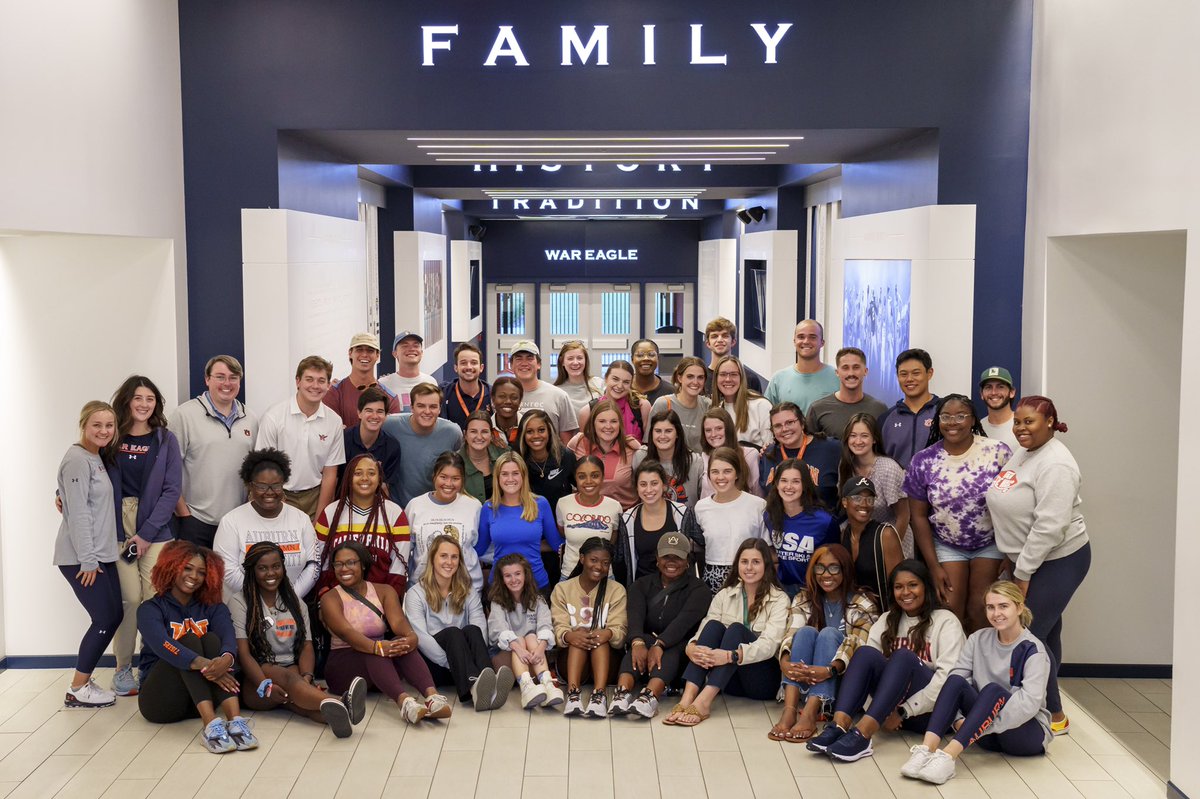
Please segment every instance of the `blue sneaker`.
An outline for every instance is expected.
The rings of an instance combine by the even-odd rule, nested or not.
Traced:
[[[843,735],[836,741],[828,746],[826,753],[832,757],[844,762],[852,762],[873,755],[871,740],[863,736],[855,727],[851,730]]]
[[[221,754],[233,751],[238,748],[227,731],[226,722],[218,717],[208,724],[204,730],[204,742],[207,749],[212,753]]]
[[[822,732],[807,742],[806,747],[809,751],[819,753],[825,753],[830,745],[847,733],[837,725],[829,721],[822,731]]]
[[[230,720],[226,723],[229,736],[233,739],[237,750],[242,751],[258,748],[259,743],[256,737],[251,733],[249,721],[240,715]]]

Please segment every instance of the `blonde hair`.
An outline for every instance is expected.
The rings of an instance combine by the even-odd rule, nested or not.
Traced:
[[[427,551],[427,562],[426,567],[420,579],[420,585],[424,590],[427,603],[434,613],[441,612],[444,599],[448,600],[452,612],[456,614],[461,613],[472,589],[472,583],[466,567],[461,545],[457,539],[450,535],[440,534],[432,539]],[[459,563],[458,568],[451,580],[450,591],[447,597],[442,596],[437,584],[434,560],[440,547],[446,544],[452,545],[459,551]]]
[[[1020,607],[1019,622],[1024,629],[1030,627],[1033,619],[1033,614],[1026,604],[1025,595],[1017,585],[1011,581],[1001,580],[991,584],[985,593],[996,594],[1009,600]]]
[[[81,410],[79,420],[80,441],[82,445],[84,430],[91,417],[97,413],[106,412],[112,414],[114,422],[114,436],[108,445],[100,450],[100,454],[103,458],[114,454],[117,440],[116,431],[117,413],[112,405],[103,401],[93,400],[86,403]]]
[[[501,507],[502,492],[499,478],[502,467],[510,462],[516,464],[521,474],[521,486],[519,493],[522,520],[529,522],[537,520],[538,516],[538,509],[535,497],[530,488],[527,466],[520,455],[512,451],[507,451],[498,457],[493,466],[493,490],[491,500],[494,513]]]

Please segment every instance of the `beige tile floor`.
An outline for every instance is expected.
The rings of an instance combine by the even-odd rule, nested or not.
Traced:
[[[136,699],[120,699],[116,707],[97,711],[63,710],[61,703],[67,672],[46,670],[0,672],[0,797],[101,797],[119,799],[210,797],[405,797],[620,797],[863,797],[942,797],[950,799],[1041,797],[1099,799],[1164,796],[1170,681],[1064,680],[1073,734],[1056,740],[1047,757],[1021,759],[974,751],[966,753],[957,777],[939,789],[898,776],[910,740],[888,735],[878,737],[875,758],[839,766],[798,746],[771,742],[764,737],[778,708],[773,704],[734,699],[716,704],[712,718],[693,730],[631,720],[566,719],[549,711],[526,713],[513,702],[491,715],[462,710],[448,722],[407,727],[392,704],[371,694],[368,717],[351,738],[337,741],[327,729],[284,712],[257,714],[255,730],[263,745],[257,751],[215,756],[201,748],[198,721],[162,726],[146,723],[136,711]],[[112,673],[97,672],[97,679],[106,685]]]

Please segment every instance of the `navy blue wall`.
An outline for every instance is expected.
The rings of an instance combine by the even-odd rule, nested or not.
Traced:
[[[842,216],[847,217],[938,204],[939,155],[937,131],[932,131],[873,153],[868,160],[842,164]]]
[[[473,0],[446,0],[437,4],[367,0],[179,0],[192,384],[198,390],[205,358],[218,351],[242,355],[240,208],[279,207],[278,131],[306,129],[431,130],[675,130],[867,128],[894,127],[938,129],[938,202],[977,204],[974,369],[999,361],[1019,370],[1032,18],[1032,0],[920,0],[831,3],[826,0],[761,0],[750,6],[717,1],[616,3],[594,0],[479,4]],[[610,25],[610,67],[560,67],[562,24]],[[531,67],[481,66],[501,23],[513,25]],[[456,24],[461,27],[451,52],[439,52],[436,67],[421,67],[421,24]],[[795,22],[778,49],[778,64],[763,64],[763,48],[750,23]],[[729,66],[688,64],[690,23],[705,23],[705,52],[726,52]],[[657,24],[657,66],[642,66],[642,24]]]
[[[278,145],[279,173],[279,208],[358,220],[358,167],[313,144],[286,133],[280,133]]]

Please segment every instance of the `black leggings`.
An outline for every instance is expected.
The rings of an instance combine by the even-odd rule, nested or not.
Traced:
[[[685,680],[701,688],[712,686],[731,695],[760,700],[772,699],[776,695],[781,679],[780,666],[773,656],[763,661],[746,664],[731,663],[706,669],[690,661],[682,674]],[[697,644],[714,649],[736,650],[741,644],[754,642],[759,636],[742,624],[735,622],[726,627],[716,620],[709,620],[696,640]]]
[[[1062,707],[1057,678],[1057,672],[1062,660],[1062,615],[1074,593],[1082,583],[1090,567],[1091,552],[1090,543],[1070,555],[1059,559],[1045,561],[1034,574],[1030,580],[1027,592],[1026,605],[1033,614],[1033,621],[1029,629],[1046,647],[1051,660],[1050,678],[1047,687],[1047,708],[1052,713],[1062,712]]]
[[[1017,727],[997,733],[987,734],[995,719],[1011,696],[1011,692],[992,682],[978,691],[962,676],[956,674],[948,677],[937,698],[927,730],[939,736],[944,735],[951,727],[957,713],[962,712],[965,721],[953,738],[965,749],[974,742],[981,748],[1018,756],[1028,756],[1042,754],[1044,750],[1045,732],[1034,717]]]
[[[217,683],[209,681],[197,670],[181,670],[164,660],[159,660],[152,667],[141,685],[138,697],[139,711],[148,722],[165,724],[198,717],[197,704],[206,701],[212,702],[216,712],[227,699],[237,696],[224,690]],[[179,644],[208,658],[214,658],[221,654],[221,641],[217,635],[210,632],[199,638],[190,632],[178,640]]]
[[[430,672],[437,684],[453,683],[461,701],[470,700],[472,683],[482,670],[492,666],[487,644],[479,627],[469,623],[465,628],[449,627],[432,636],[445,652],[449,668],[438,665],[426,658]]]
[[[660,666],[650,670],[646,673],[635,672],[633,667],[632,650],[626,650],[620,665],[619,673],[633,675],[635,685],[640,681],[646,681],[657,678],[661,680],[668,686],[681,676],[686,659],[684,652],[687,642],[685,641],[663,650]]]
[[[81,640],[75,669],[80,673],[91,674],[112,640],[123,618],[123,609],[116,563],[100,563],[101,571],[96,572],[94,583],[89,587],[84,587],[76,576],[80,570],[80,565],[59,566],[60,571],[67,580],[79,601],[90,617],[91,623]]]

